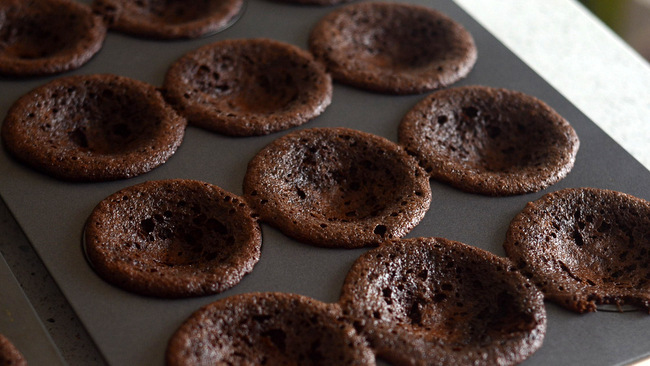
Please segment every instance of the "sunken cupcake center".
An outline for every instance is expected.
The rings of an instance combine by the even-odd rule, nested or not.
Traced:
[[[435,20],[416,14],[408,14],[401,12],[394,14],[386,14],[382,10],[375,13],[366,14],[356,13],[350,29],[345,31],[344,47],[368,64],[381,68],[406,69],[415,69],[425,67],[436,61],[440,61],[446,51],[454,46],[445,34],[446,33]]]
[[[198,67],[194,76],[190,79],[193,86],[207,97],[212,105],[225,114],[229,113],[242,114],[248,113],[257,114],[271,114],[284,111],[307,98],[313,87],[313,73],[310,67],[301,67],[300,63],[290,57],[273,56],[268,59],[260,59],[251,49],[236,57],[227,55],[222,56],[212,65],[204,64]]]
[[[141,218],[137,232],[141,241],[133,244],[136,249],[141,250],[146,259],[159,265],[172,267],[181,266],[193,266],[224,261],[230,256],[234,249],[236,239],[228,219],[226,210],[221,211],[205,207],[203,204],[180,201],[176,206],[161,210]]]
[[[66,88],[58,88],[52,92],[46,102],[41,103],[39,113],[42,115],[39,132],[46,136],[46,141],[53,145],[67,146],[73,149],[103,155],[119,154],[140,149],[155,136],[162,120],[161,112],[144,97],[133,90],[114,91],[110,86],[97,85],[86,88],[73,86]]]
[[[0,28],[0,53],[8,57],[28,60],[46,58],[60,54],[77,45],[89,28],[85,21],[78,21],[83,15],[52,9],[46,10],[31,9],[23,11],[28,14],[21,15],[9,13],[7,18]]]
[[[182,24],[198,20],[209,17],[215,11],[220,7],[220,1],[198,0],[136,0],[130,7],[133,12],[156,21],[167,24]]]
[[[558,264],[563,271],[574,280],[593,286],[609,286],[642,290],[650,288],[650,219],[642,213],[622,202],[604,204],[599,197],[586,194],[587,199],[583,207],[577,207],[572,210],[558,212],[544,220],[544,224],[553,228],[553,232],[546,236],[545,240],[548,245],[546,252],[549,257],[555,257]]]
[[[543,128],[548,124],[542,118],[534,115],[514,114],[507,114],[478,103],[467,103],[453,111],[434,115],[431,119],[431,127],[426,136],[427,140],[435,141],[442,154],[470,167],[489,172],[514,172],[522,169],[541,170],[556,158],[552,151],[560,140],[559,136],[555,136],[558,132]]]
[[[245,337],[251,341],[242,341],[240,347],[247,351],[248,360],[252,360],[254,364],[296,364],[315,365],[341,362],[346,364],[359,351],[353,348],[354,344],[343,328],[337,325],[333,318],[321,313],[315,307],[311,308],[307,303],[300,303],[296,301],[292,304],[283,298],[276,303],[261,301],[247,305],[247,310],[240,319],[232,319],[236,326],[231,330],[226,329],[223,333],[234,339]],[[234,348],[223,352],[215,352],[215,354],[227,354],[229,358],[243,364],[247,363]],[[243,335],[239,333],[242,328],[250,330],[252,334]],[[262,306],[266,306],[265,312],[260,313]],[[217,363],[222,360],[211,360]],[[243,353],[240,348],[239,353]]]
[[[138,254],[139,259],[157,266],[170,267],[188,267],[201,268],[228,261],[240,248],[250,234],[249,230],[244,230],[235,223],[237,214],[231,206],[231,198],[227,197],[222,200],[216,200],[198,192],[193,192],[198,195],[190,199],[185,198],[163,201],[154,196],[147,199],[153,208],[133,219],[127,235],[121,238],[123,245],[122,251]],[[167,194],[174,194],[170,190]]]
[[[403,268],[397,278],[401,278],[399,284],[387,283],[380,289],[382,309],[375,312],[375,318],[386,320],[391,324],[395,322],[411,328],[412,333],[424,332],[435,339],[444,340],[447,345],[453,347],[474,344],[488,344],[493,341],[526,329],[532,329],[537,325],[535,319],[527,312],[519,294],[503,283],[498,283],[492,279],[504,275],[495,272],[494,268],[478,262],[468,265],[457,263],[452,258],[446,259],[440,258],[439,266],[409,263],[409,269]]]
[[[360,146],[353,140],[346,140],[333,144],[329,143],[309,146],[299,153],[295,163],[291,164],[294,169],[290,174],[294,187],[288,187],[290,200],[303,207],[308,207],[315,214],[321,215],[329,219],[343,222],[377,216],[385,211],[388,205],[393,205],[405,196],[401,193],[399,183],[404,180],[399,176],[401,168],[380,152],[366,146]]]

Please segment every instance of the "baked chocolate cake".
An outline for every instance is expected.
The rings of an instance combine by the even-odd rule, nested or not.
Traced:
[[[219,293],[236,285],[253,267],[260,257],[261,243],[261,231],[252,211],[242,199],[216,186],[203,182],[187,180],[164,180],[147,182],[123,189],[100,202],[89,217],[85,226],[84,245],[86,255],[92,267],[104,280],[129,291],[145,295],[171,298],[197,296]]]
[[[167,97],[188,120],[190,124],[227,135],[240,136],[263,135],[303,124],[321,114],[331,102],[332,88],[331,79],[322,66],[314,61],[309,53],[292,45],[268,39],[241,39],[221,41],[205,46],[187,54],[172,65],[166,76],[164,84]]]
[[[243,10],[245,0],[94,0],[93,5],[94,11],[102,15],[109,22],[110,29],[137,36],[162,39],[196,38],[218,32],[232,25],[237,19]]]
[[[241,365],[375,365],[374,355],[367,345],[364,339],[357,335],[353,328],[341,321],[340,308],[299,295],[276,293],[253,293],[229,297],[203,307],[188,318],[172,337],[167,348],[166,359],[168,366],[208,364]]]
[[[398,239],[367,252],[357,259],[346,277],[340,301],[344,314],[368,340],[378,356],[395,365],[512,365],[523,361],[538,349],[542,344],[546,328],[546,315],[542,294],[510,265],[509,261],[482,250],[441,238]]]
[[[399,141],[409,153],[417,157],[423,167],[436,179],[468,192],[499,196],[520,194],[538,191],[552,185],[566,176],[573,166],[579,145],[578,137],[570,124],[555,111],[537,98],[514,91],[478,86],[468,86],[438,91],[428,96],[411,109],[404,117],[399,127]]]
[[[0,366],[27,366],[27,362],[24,357],[19,350],[15,347],[12,342],[0,333]]]
[[[431,196],[430,185],[425,173],[413,158],[409,156],[397,145],[381,137],[346,128],[313,128],[292,133],[274,141],[259,152],[249,163],[244,182],[244,192],[247,199],[260,215],[262,220],[278,228],[287,235],[305,243],[328,247],[351,248],[377,245],[390,239],[402,237],[418,224],[429,207]]]
[[[173,155],[183,139],[186,123],[164,100],[156,88],[145,83],[124,77],[105,74],[63,77],[50,82],[27,93],[12,105],[2,125],[1,135],[5,147],[15,158],[40,171],[61,179],[75,181],[102,181],[129,178],[145,173],[163,164]]]
[[[345,3],[353,1],[354,0],[274,0],[276,1],[284,3],[288,3],[302,5],[325,6],[331,6]]]
[[[400,94],[422,93],[452,84],[468,74],[476,61],[477,51],[471,34],[456,22],[438,11],[423,6],[380,2],[362,2],[339,8],[322,18],[311,32],[309,40],[310,49],[317,59],[325,64],[335,81],[378,92]]]
[[[575,188],[550,193],[527,205],[511,222],[504,245],[506,252],[513,261],[545,294],[547,298],[571,310],[582,313],[597,310],[598,305],[608,304],[636,306],[650,312],[650,202],[624,193],[609,190],[590,188]]]
[[[101,49],[106,33],[106,26],[100,17],[94,15],[89,7],[74,1],[64,0],[1,0],[0,5],[0,75],[17,76],[29,76],[53,74],[75,69],[86,63]]]

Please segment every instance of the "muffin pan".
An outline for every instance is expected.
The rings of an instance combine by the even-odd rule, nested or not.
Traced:
[[[379,135],[396,142],[399,122],[409,109],[426,95],[388,96],[360,90],[335,83],[332,103],[321,116],[300,127],[260,137],[236,138],[188,127],[184,142],[168,162],[151,172],[128,180],[99,183],[69,183],[50,178],[15,161],[2,148],[0,154],[0,193],[109,364],[163,364],[166,344],[175,330],[190,314],[202,306],[228,296],[255,291],[277,291],[301,294],[331,303],[338,299],[345,275],[356,258],[368,249],[340,250],[314,247],[296,242],[267,225],[262,225],[263,239],[261,259],[251,274],[235,287],[219,295],[180,300],[154,299],[133,294],[106,283],[95,274],[84,258],[81,241],[84,222],[97,203],[119,189],[149,180],[178,178],[202,180],[239,195],[248,161],[267,143],[298,129],[317,127],[348,127]],[[412,0],[408,2],[435,8],[459,22],[472,33],[478,48],[478,61],[468,77],[455,85],[483,85],[517,90],[539,98],[557,111],[572,124],[581,141],[574,168],[565,179],[537,193],[497,198],[466,193],[437,182],[432,182],[432,205],[424,218],[407,237],[432,236],[443,237],[485,249],[501,256],[505,255],[502,245],[510,221],[525,205],[547,193],[564,188],[586,186],[618,190],[648,200],[650,196],[650,173],[556,91],[450,0]],[[168,67],[182,55],[203,45],[225,39],[268,37],[307,49],[309,32],[319,19],[334,9],[330,7],[305,7],[264,0],[250,0],[242,17],[230,28],[212,37],[183,41],[164,42],[140,39],[109,32],[102,51],[86,65],[70,74],[115,73],[161,86]],[[615,365],[650,355],[650,340],[647,336],[650,316],[642,312],[600,312],[579,316],[547,301],[548,327],[544,345],[523,365],[572,364]],[[54,78],[0,79],[0,88],[4,97],[0,102],[0,115],[4,117],[10,105],[28,91]]]

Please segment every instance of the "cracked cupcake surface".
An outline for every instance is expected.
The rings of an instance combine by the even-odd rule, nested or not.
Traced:
[[[88,6],[72,1],[56,0],[3,0],[0,4],[0,74],[12,76],[33,76],[54,74],[78,68],[87,62],[101,49],[106,33],[106,27],[101,18],[93,14]]]
[[[95,0],[92,5],[95,12],[102,15],[108,22],[110,29],[137,36],[164,39],[195,38],[215,33],[225,29],[235,22],[243,10],[245,0]]]
[[[416,238],[395,240],[365,253],[356,260],[345,279],[340,302],[344,314],[368,341],[378,357],[398,365],[511,365],[520,363],[541,347],[546,329],[546,315],[542,294],[523,276],[514,269],[506,258],[502,258],[480,249],[442,238]]]
[[[520,270],[528,276],[545,294],[547,298],[571,310],[582,313],[597,310],[597,306],[605,304],[630,305],[650,311],[650,202],[621,192],[592,188],[572,188],[550,193],[527,205],[511,222],[504,245],[506,252]]]
[[[40,171],[60,179],[75,181],[104,181],[128,178],[143,174],[165,163],[175,152],[183,140],[186,123],[164,100],[158,91],[151,85],[124,77],[106,74],[63,77],[48,83],[29,92],[12,105],[2,125],[2,139],[6,149],[18,160]]]
[[[375,365],[374,355],[367,345],[366,341],[357,334],[351,326],[342,321],[338,306],[323,303],[300,295],[277,293],[250,293],[226,298],[205,306],[190,316],[179,328],[172,337],[167,347],[166,358],[167,366],[206,364],[258,365]]]
[[[331,78],[309,53],[293,45],[268,39],[239,39],[221,41],[202,47],[183,56],[170,67],[166,75],[164,85],[167,98],[192,125],[227,135],[240,136],[263,135],[301,125],[320,115],[331,102],[332,92]]]
[[[478,86],[469,86],[447,89],[433,93],[414,106],[403,118],[399,127],[399,141],[409,153],[415,156],[433,179],[440,180],[464,191],[495,196],[515,195],[539,191],[563,179],[573,167],[579,145],[579,139],[570,124],[554,110],[538,99],[516,91]]]
[[[108,197],[100,202],[89,217],[85,226],[84,247],[89,262],[93,268],[104,280],[128,291],[150,296],[173,298],[208,295],[222,292],[236,285],[246,274],[251,272],[260,257],[261,245],[261,232],[253,212],[241,198],[218,187],[207,183],[189,180],[165,180],[148,182],[126,188]]]
[[[405,4],[374,2],[361,2],[336,9],[321,19],[310,33],[309,46],[316,59],[324,63],[336,81],[361,88],[384,93],[403,94],[421,93],[449,85],[468,75],[476,61],[477,51],[471,34],[458,23],[438,11],[425,7]]]
[[[428,178],[412,157],[408,156],[399,146],[381,137],[347,128],[313,128],[292,133],[276,140],[261,150],[249,163],[244,182],[244,192],[247,199],[260,215],[261,219],[278,228],[287,235],[302,242],[327,247],[352,248],[377,245],[387,240],[404,236],[417,225],[429,208],[431,193]]]

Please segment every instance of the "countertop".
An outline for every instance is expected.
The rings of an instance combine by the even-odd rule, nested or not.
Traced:
[[[575,0],[520,1],[512,0],[454,0],[503,43],[647,168],[650,169],[650,89],[650,64]]]
[[[519,1],[515,0],[454,0],[576,106],[646,167],[650,169],[650,72],[650,65],[574,0]],[[0,250],[63,356],[70,365],[100,365],[105,364],[95,347],[4,203],[0,201]]]

